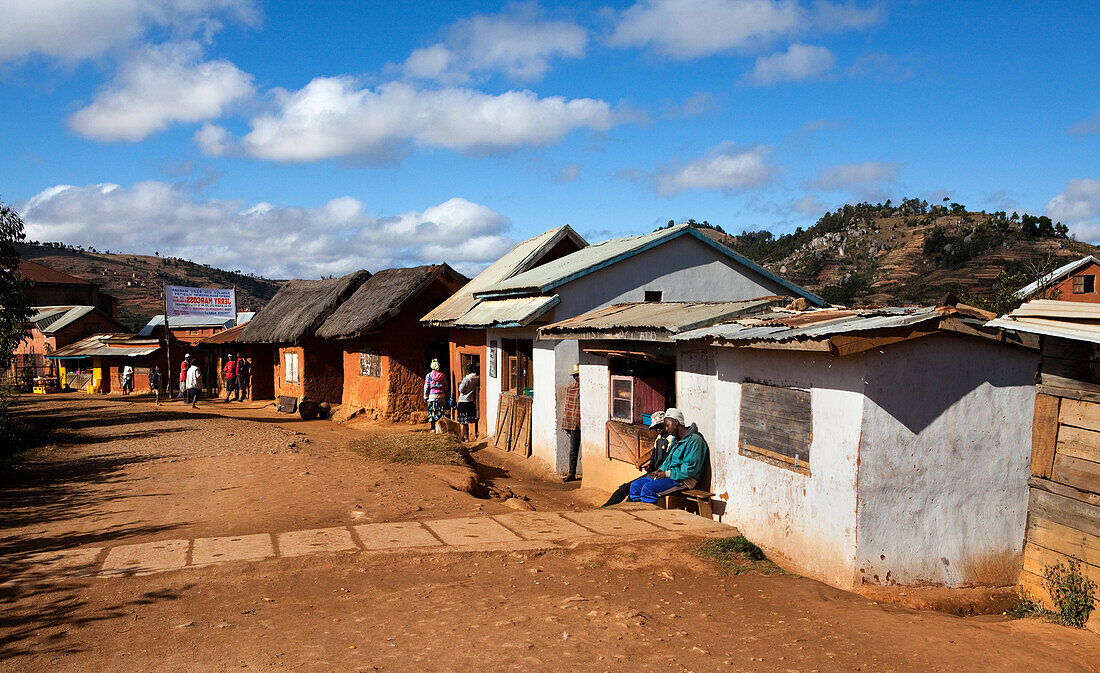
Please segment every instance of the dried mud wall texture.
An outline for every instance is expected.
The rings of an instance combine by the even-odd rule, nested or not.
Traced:
[[[709,414],[715,419],[713,433],[707,437],[712,457],[712,488],[725,511],[721,521],[733,525],[779,560],[781,564],[800,573],[842,588],[853,587],[856,550],[857,475],[863,406],[864,364],[861,358],[835,358],[824,355],[779,351],[755,351],[747,349],[715,348],[717,378],[712,410],[701,403],[693,406],[701,418]],[[741,388],[745,379],[755,382],[811,390],[813,439],[810,448],[810,475],[739,454]]]
[[[858,577],[861,582],[910,585],[933,584],[954,587],[982,585],[1002,586],[1014,583],[1018,573],[1027,510],[1035,378],[1038,354],[981,339],[942,334],[867,353],[867,401],[864,412],[859,481]]]
[[[305,396],[320,402],[340,403],[343,390],[343,352],[338,343],[307,336],[302,345],[306,357],[302,365],[301,377]]]

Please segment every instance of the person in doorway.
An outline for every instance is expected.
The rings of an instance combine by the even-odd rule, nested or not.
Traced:
[[[122,369],[121,378],[121,386],[122,394],[127,395],[133,390],[133,380],[134,372],[133,368],[130,364],[126,364]]]
[[[250,381],[250,365],[248,361],[242,354],[238,354],[236,376],[240,400],[245,400],[248,396]]]
[[[671,438],[669,453],[658,469],[631,482],[628,499],[633,502],[656,503],[662,492],[677,488],[693,488],[703,473],[707,459],[708,447],[701,434],[685,424],[683,412],[676,408],[668,408],[665,413],[666,432]]]
[[[186,353],[181,363],[179,377],[179,393],[177,397],[184,398],[186,403],[186,398],[187,384],[186,386],[187,375],[190,365],[191,355]]]
[[[229,354],[222,370],[226,380],[226,394],[224,402],[228,404],[231,395],[236,395],[235,401],[240,401],[239,388],[237,382],[237,362],[233,354]]]
[[[652,414],[651,419],[652,423],[650,429],[658,432],[649,460],[640,467],[647,474],[658,470],[668,454],[668,449],[671,437],[667,434],[667,430],[664,422],[665,416],[665,411],[657,411]],[[628,497],[633,479],[619,486],[602,507],[606,508],[621,503]]]
[[[565,400],[565,406],[563,414],[561,427],[567,434],[570,440],[568,471],[565,482],[577,481],[577,471],[580,449],[580,374],[579,365],[575,364],[573,368],[572,379],[566,391]]]
[[[461,426],[461,441],[465,442],[477,438],[478,413],[477,404],[479,385],[479,379],[476,365],[471,363],[467,367],[466,375],[459,384],[457,389],[458,395],[456,420]]]
[[[196,361],[191,363],[186,374],[186,390],[185,403],[190,402],[192,408],[197,408],[197,401],[201,392],[202,382],[202,373]]]
[[[447,408],[447,392],[446,377],[442,371],[438,359],[432,359],[430,366],[431,370],[425,378],[423,394],[428,408],[428,419],[433,432],[439,433],[443,431],[437,426],[437,422],[445,415]]]
[[[154,365],[153,369],[149,376],[150,391],[154,394],[156,405],[160,406],[160,397],[164,384],[163,376],[159,369],[159,365]]]

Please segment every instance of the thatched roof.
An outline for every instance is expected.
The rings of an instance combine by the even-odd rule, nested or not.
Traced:
[[[317,336],[330,339],[353,338],[375,331],[391,318],[397,315],[437,279],[449,280],[453,287],[459,287],[468,280],[443,262],[443,264],[405,268],[392,268],[379,271],[359,287],[353,295],[330,315],[317,331]]]
[[[372,275],[363,269],[339,278],[315,280],[292,280],[285,283],[268,304],[250,320],[236,341],[242,343],[298,343],[315,329],[360,287]]]

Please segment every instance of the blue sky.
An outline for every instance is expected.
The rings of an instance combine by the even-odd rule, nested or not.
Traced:
[[[938,201],[945,196],[976,209],[1045,213],[1068,224],[1079,239],[1100,242],[1100,40],[1100,3],[827,2],[823,0],[644,0],[620,2],[496,3],[253,2],[249,0],[0,0],[6,20],[0,27],[0,143],[6,150],[0,197],[22,211],[30,238],[147,254],[155,252],[276,277],[304,277],[445,260],[471,274],[522,239],[567,222],[591,240],[647,231],[668,220],[705,219],[733,232],[764,228],[780,233],[808,225],[839,203],[916,196]]]

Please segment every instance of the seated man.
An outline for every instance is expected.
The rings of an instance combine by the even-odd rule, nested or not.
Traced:
[[[680,487],[693,488],[703,474],[707,459],[708,447],[701,434],[686,425],[683,414],[679,409],[671,408],[665,412],[666,433],[672,437],[668,455],[657,470],[635,480],[630,484],[628,500],[635,502],[656,503],[661,492]]]
[[[646,473],[650,473],[658,469],[667,455],[670,437],[667,433],[664,421],[665,411],[658,411],[653,413],[651,418],[652,422],[650,429],[658,432],[649,460],[639,467]],[[609,507],[623,502],[627,498],[633,479],[619,486],[602,507]]]

